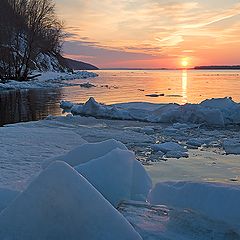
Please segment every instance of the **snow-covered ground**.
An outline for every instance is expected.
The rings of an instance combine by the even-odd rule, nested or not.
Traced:
[[[240,215],[238,209],[240,194],[240,168],[239,157],[240,129],[239,125],[227,124],[221,127],[193,122],[165,123],[128,120],[110,120],[108,109],[107,114],[99,118],[67,115],[66,117],[56,117],[50,116],[45,120],[9,125],[0,129],[1,164],[0,173],[0,238],[15,239],[47,239],[50,235],[52,239],[76,239],[76,235],[89,239],[100,239],[95,233],[99,231],[104,239],[228,239],[240,239]],[[119,109],[141,117],[150,111],[158,112],[159,105],[139,103],[115,105],[112,112],[125,117],[126,112],[118,113]],[[110,107],[93,103],[89,116]],[[223,110],[219,110],[226,121],[233,119],[228,104]],[[226,101],[238,108],[230,99],[220,100],[219,108]],[[113,231],[106,235],[106,221]],[[55,222],[54,231],[48,227],[51,222]],[[41,224],[41,232],[32,230]],[[69,108],[78,106],[63,102]],[[225,109],[229,109],[229,119],[225,113]],[[115,209],[116,205],[124,218]],[[139,202],[147,199],[149,203]],[[167,206],[159,206],[155,204],[163,204]],[[97,211],[98,218],[94,219]],[[121,199],[128,202],[121,203]]]
[[[97,74],[93,72],[83,71],[77,71],[73,73],[51,71],[48,72],[34,72],[34,75],[41,74],[41,76],[39,76],[35,79],[23,82],[13,81],[15,80],[10,80],[5,83],[0,83],[0,90],[3,89],[27,89],[46,88],[55,88],[80,85],[75,83],[71,82],[71,80],[93,78],[98,76]]]

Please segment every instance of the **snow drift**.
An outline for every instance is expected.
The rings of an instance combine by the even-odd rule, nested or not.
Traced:
[[[117,148],[124,150],[127,150],[127,147],[122,143],[113,139],[110,139],[102,142],[92,143],[87,143],[83,144],[64,155],[59,156],[49,159],[44,162],[43,161],[42,167],[45,168],[51,163],[55,161],[62,161],[66,162],[70,165],[72,166],[76,166],[80,164],[85,163],[93,159],[99,158],[99,157],[103,156],[114,149]]]
[[[92,116],[99,118],[104,118],[128,120],[135,120],[151,122],[168,123],[199,123],[211,126],[220,126],[222,127],[229,124],[240,124],[240,104],[235,102],[230,98],[207,99],[199,104],[187,104],[183,105],[173,104],[156,104],[156,107],[145,108],[150,104],[146,103],[136,103],[108,105],[104,105],[97,102],[92,97],[84,104],[73,104],[71,111],[72,113],[77,115]],[[62,106],[64,109],[64,105],[62,102]]]
[[[145,169],[140,162],[136,160],[133,152],[117,148],[113,150],[107,154],[84,164],[79,165],[75,169],[81,174],[109,201],[116,207],[122,200],[135,200],[146,201],[147,196],[152,186],[152,182]]]
[[[151,192],[148,199],[151,204],[164,204],[169,206],[192,209],[201,213],[209,217],[213,220],[217,220],[225,222],[232,226],[236,226],[236,227],[240,233],[240,210],[239,206],[240,198],[240,186],[211,183],[205,183],[183,182],[165,182],[156,184],[156,185]]]
[[[20,194],[14,202],[0,213],[0,239],[17,240],[41,240],[45,239],[58,240],[75,240],[79,239],[104,240],[110,240],[114,239],[119,240],[127,240],[142,239],[138,234],[122,215],[105,200],[100,193],[79,174],[72,168],[64,162],[55,162],[39,175],[29,186],[24,192]]]

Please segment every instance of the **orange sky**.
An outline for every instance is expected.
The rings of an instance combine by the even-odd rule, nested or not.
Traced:
[[[181,66],[181,59],[185,58],[188,59],[189,67],[197,65],[229,65],[240,64],[240,0],[198,0],[194,1],[178,0],[121,0],[117,1],[103,0],[56,0],[57,7],[59,15],[65,22],[66,30],[69,34],[63,50],[65,55],[75,59],[92,63],[100,67],[130,67],[153,68],[168,67],[173,68]]]

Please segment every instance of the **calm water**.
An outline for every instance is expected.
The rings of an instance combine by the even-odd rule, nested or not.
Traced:
[[[8,123],[13,123],[23,121],[39,120],[49,115],[62,115],[59,105],[60,100],[65,100],[72,101],[76,103],[80,102],[84,102],[92,95],[96,100],[107,104],[134,101],[144,101],[158,103],[166,103],[175,102],[180,104],[191,103],[198,103],[207,98],[231,96],[236,101],[240,102],[240,71],[123,71],[104,70],[96,71],[100,76],[90,80],[74,80],[75,83],[80,83],[89,81],[97,86],[93,88],[87,89],[77,86],[58,89],[27,90],[17,91],[0,91],[0,125]],[[165,94],[160,97],[146,97],[147,94]]]

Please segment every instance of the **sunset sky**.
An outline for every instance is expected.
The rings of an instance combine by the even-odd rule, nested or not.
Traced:
[[[92,63],[102,68],[111,67],[134,67],[149,68],[168,67],[172,68],[181,66],[181,62],[185,59],[189,62],[189,66],[202,65],[229,65],[240,64],[240,0],[198,0],[194,1],[186,0],[121,0],[117,1],[105,0],[56,0],[57,7],[59,16],[64,20],[66,29],[69,34],[63,49],[65,56]]]

